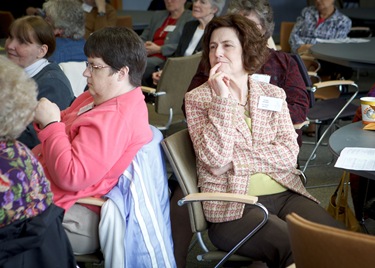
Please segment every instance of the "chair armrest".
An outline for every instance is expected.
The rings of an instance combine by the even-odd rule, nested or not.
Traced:
[[[330,81],[326,81],[318,83],[315,83],[314,86],[315,87],[319,89],[319,88],[331,86],[344,85],[351,85],[357,87],[357,86],[354,81],[350,80],[332,80]]]
[[[154,94],[156,93],[156,89],[154,88],[149,87],[145,86],[141,86],[142,92],[150,94]]]
[[[294,129],[300,129],[305,126],[309,125],[310,121],[308,120],[305,121],[301,123],[296,124],[292,125],[294,126]]]
[[[85,198],[80,198],[76,203],[89,205],[93,205],[101,207],[104,203],[107,200],[103,198],[89,197],[83,197]]]
[[[208,201],[217,201],[236,202],[248,204],[256,204],[258,200],[258,197],[246,195],[239,194],[225,193],[193,193],[186,196],[180,200],[178,201],[178,205],[181,206],[187,203],[195,202]]]

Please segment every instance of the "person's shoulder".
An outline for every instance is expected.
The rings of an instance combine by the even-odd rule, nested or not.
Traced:
[[[186,22],[184,27],[197,27],[199,25],[199,21],[195,19],[187,22]]]
[[[187,21],[194,20],[196,19],[192,16],[192,11],[190,10],[185,10],[181,16],[179,20],[183,20]]]
[[[279,50],[270,49],[269,55],[269,59],[278,58],[288,59],[292,57],[291,56],[290,53],[289,53]]]
[[[51,62],[43,68],[40,73],[44,75],[43,76],[53,77],[54,78],[61,78],[61,76],[64,80],[66,79],[68,80],[61,68],[58,64],[54,62]]]
[[[259,91],[259,94],[264,95],[268,97],[281,98],[285,98],[285,91],[281,88],[275,85],[265,82],[260,81],[250,78],[251,80],[251,87],[253,87],[253,89]]]
[[[283,51],[270,49],[270,53],[268,58],[266,62],[265,61],[265,65],[274,67],[277,66],[289,66],[290,63],[293,63],[294,60],[290,53],[285,52]]]
[[[340,10],[336,8],[335,11],[334,15],[336,19],[342,22],[351,22],[351,19],[340,11]]]
[[[208,82],[206,82],[201,85],[193,89],[185,94],[185,99],[200,99],[205,96],[208,95],[211,91],[210,86],[209,88]]]
[[[306,6],[308,7],[304,7],[302,10],[301,14],[311,13],[315,13],[317,12],[317,8],[316,10],[315,6]]]
[[[155,10],[157,11],[153,11],[153,17],[157,17],[168,16],[169,14],[170,13],[166,10]]]

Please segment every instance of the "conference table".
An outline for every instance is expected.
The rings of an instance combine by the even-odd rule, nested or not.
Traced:
[[[349,67],[356,69],[360,69],[371,70],[375,69],[375,37],[371,38],[367,38],[370,42],[354,43],[320,43],[313,45],[310,49],[311,54],[318,59]]]
[[[362,121],[359,122],[351,123],[342,127],[341,127],[332,134],[329,139],[328,144],[330,151],[338,158],[342,150],[346,147],[375,148],[375,131],[369,130],[364,130],[363,127]],[[348,170],[352,173],[370,179],[375,179],[375,171],[352,170]]]

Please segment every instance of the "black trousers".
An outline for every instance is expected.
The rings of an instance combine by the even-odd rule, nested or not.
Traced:
[[[286,191],[281,193],[259,197],[258,202],[264,205],[269,211],[269,221],[256,234],[237,251],[238,254],[250,257],[256,260],[262,261],[267,263],[268,267],[286,267],[294,262],[288,235],[287,224],[285,220],[287,215],[294,212],[306,219],[318,223],[343,229],[345,229],[345,226],[331,217],[320,205],[305,197],[290,191]],[[260,209],[250,205],[246,205],[242,218],[237,220],[223,223],[211,223],[208,234],[213,244],[220,249],[227,251],[231,249],[257,225],[263,218],[263,213]]]

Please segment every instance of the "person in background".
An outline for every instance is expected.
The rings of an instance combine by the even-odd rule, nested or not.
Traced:
[[[142,77],[146,64],[146,52],[143,42],[133,30],[125,27],[108,27],[94,32],[87,40],[84,49],[85,53],[88,58],[87,67],[83,74],[87,78],[88,90],[83,93],[64,111],[60,111],[57,105],[45,98],[41,99],[36,109],[34,124],[41,143],[33,149],[33,153],[37,156],[44,169],[47,177],[50,181],[55,203],[66,210],[63,223],[75,253],[82,254],[95,252],[99,248],[98,233],[99,212],[75,203],[79,198],[92,196],[101,197],[109,192],[117,183],[121,174],[125,171],[140,148],[152,140],[152,133],[148,121],[148,112],[140,86]]]
[[[45,20],[53,26],[56,39],[56,48],[53,54],[47,60],[58,63],[72,61],[86,61],[87,59],[84,53],[83,49],[85,42],[84,36],[85,30],[84,12],[81,8],[81,3],[77,0],[50,0],[44,3],[43,8],[45,12]]]
[[[183,31],[176,50],[173,56],[175,57],[188,56],[196,53],[201,51],[201,42],[205,27],[212,18],[218,14],[221,14],[225,4],[225,0],[193,0],[192,15],[196,20],[192,21],[186,22],[184,26]],[[161,73],[162,75],[162,70],[152,73],[153,84],[156,85],[160,79]]]
[[[330,39],[346,39],[352,25],[352,23],[350,19],[339,11],[335,6],[335,0],[315,0],[313,6],[305,7],[302,11],[301,16],[298,17],[290,35],[289,42],[293,53],[304,54],[310,54],[309,50],[312,45],[319,43],[319,39],[329,40]],[[349,80],[352,74],[352,69],[323,61],[320,61],[321,65],[321,69],[318,73],[321,77],[330,76],[328,79],[335,79],[343,77]]]
[[[185,10],[185,4],[186,0],[165,0],[166,10],[156,11],[153,15],[149,24],[141,34],[141,38],[144,42],[148,57],[147,60],[147,66],[142,81],[142,85],[147,86],[152,86],[152,73],[163,67],[164,64],[167,57],[172,56],[175,52],[182,34],[183,28],[186,22],[192,20],[191,11],[189,10]]]
[[[70,105],[74,98],[70,83],[60,67],[55,63],[51,63],[47,60],[54,52],[56,43],[52,27],[40,16],[25,16],[14,21],[10,28],[10,34],[5,43],[5,49],[7,57],[12,61],[24,69],[27,74],[35,80],[38,86],[38,99],[44,97],[57,104],[60,109],[65,109]],[[40,144],[32,124],[29,124],[26,129],[21,135],[18,140],[25,144],[30,148]]]
[[[289,213],[294,212],[305,218],[318,223],[340,228],[346,227],[330,216],[306,190],[299,176],[301,172],[296,169],[299,150],[295,132],[286,101],[286,95],[283,89],[268,83],[258,81],[250,76],[260,68],[267,58],[269,51],[266,46],[267,39],[256,24],[243,16],[236,14],[214,18],[207,26],[203,41],[203,51],[202,58],[204,65],[209,71],[209,78],[207,82],[186,94],[186,113],[188,129],[197,158],[198,185],[201,192],[224,192],[255,196],[269,210],[269,218],[265,225],[248,241],[238,249],[237,253],[267,263],[268,267],[286,267],[294,262],[289,240],[287,225],[285,219]],[[208,234],[214,246],[228,252],[257,225],[263,214],[259,209],[234,202],[211,201],[202,203],[205,216],[209,224]],[[272,104],[267,104],[269,100],[279,104],[279,108]]]
[[[269,48],[269,55],[266,61],[255,73],[270,83],[284,89],[287,96],[287,102],[293,124],[297,125],[306,121],[307,114],[309,109],[309,95],[306,89],[305,83],[300,73],[297,62],[287,53]],[[232,0],[229,5],[228,10],[228,14],[240,14],[255,22],[265,37],[269,40],[273,33],[274,27],[273,12],[268,0]],[[197,87],[206,82],[208,78],[208,73],[203,72],[203,66],[201,63],[196,74],[193,78],[188,90],[189,91]],[[297,128],[298,138],[298,144],[302,147],[302,131]],[[181,109],[185,111],[184,104]]]
[[[111,4],[109,4],[109,1],[103,0],[83,0],[82,7],[85,13],[85,34],[84,36],[86,40],[93,32],[106,27],[116,26],[117,18],[117,12]]]
[[[64,211],[52,203],[53,196],[49,182],[45,175],[42,167],[34,155],[23,143],[19,142],[17,138],[32,120],[37,103],[37,85],[21,68],[3,56],[0,56],[0,175],[1,190],[0,195],[0,267],[41,267],[46,268],[55,267],[58,262],[59,267],[70,268],[75,267],[75,262],[71,247],[61,223]]]

